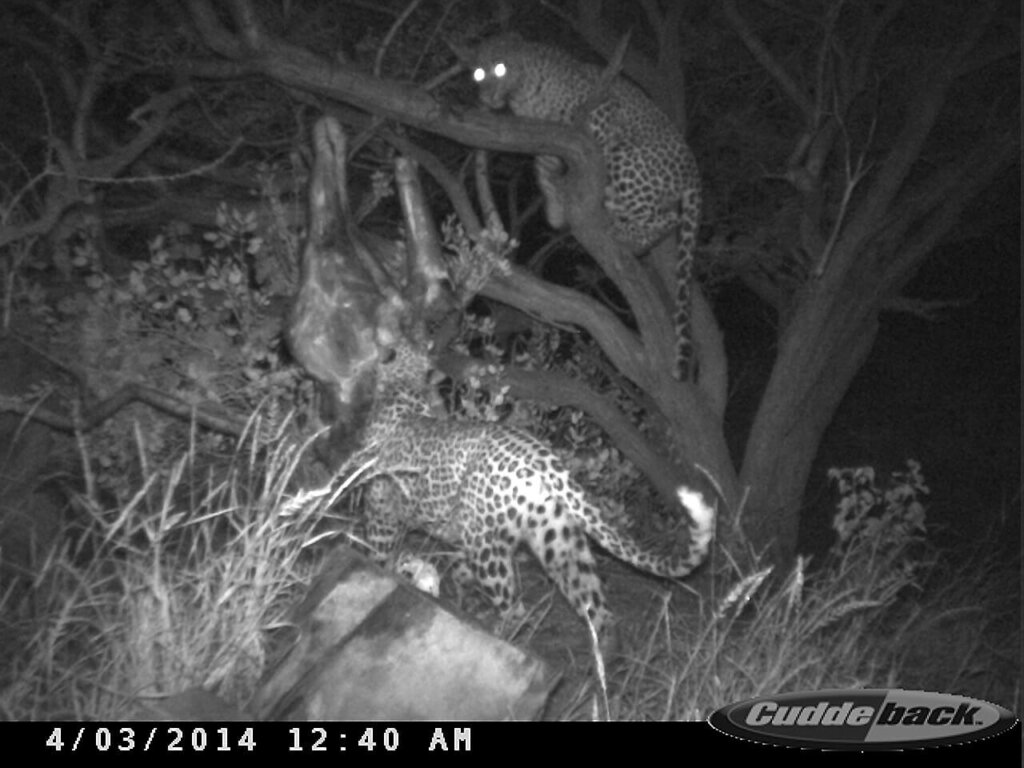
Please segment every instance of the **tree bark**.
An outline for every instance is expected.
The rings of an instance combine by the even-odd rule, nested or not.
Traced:
[[[787,562],[795,552],[801,502],[821,438],[857,372],[866,360],[878,333],[878,284],[870,279],[844,286],[845,293],[837,300],[829,296],[826,284],[812,286],[780,341],[778,356],[758,410],[744,452],[740,483],[751,491],[747,501],[745,531],[758,551],[766,551],[772,561]]]

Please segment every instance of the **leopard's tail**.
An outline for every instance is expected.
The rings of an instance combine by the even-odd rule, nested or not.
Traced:
[[[676,333],[675,379],[686,382],[693,375],[694,347],[692,332],[692,284],[701,205],[702,205],[700,184],[695,184],[684,193],[678,236],[678,247],[675,276],[677,293],[674,319],[674,329]],[[698,173],[691,157],[692,174]]]
[[[587,533],[603,548],[617,558],[651,574],[665,578],[683,578],[699,566],[707,557],[714,534],[716,521],[716,508],[708,504],[701,493],[685,486],[679,486],[676,490],[677,498],[687,514],[689,522],[689,543],[685,553],[665,556],[656,555],[644,550],[630,537],[616,530],[603,520],[587,520]],[[596,518],[600,514],[595,510],[589,510]]]

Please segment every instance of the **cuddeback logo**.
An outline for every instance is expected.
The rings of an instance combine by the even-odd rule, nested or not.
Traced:
[[[737,703],[714,712],[708,720],[714,728],[730,735],[756,742],[828,749],[887,749],[963,743],[991,737],[1012,727],[1016,721],[1015,717],[1003,708],[979,700],[946,694],[916,691],[866,689],[862,690],[836,690],[788,694]]]

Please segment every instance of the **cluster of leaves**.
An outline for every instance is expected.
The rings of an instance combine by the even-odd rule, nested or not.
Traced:
[[[904,549],[921,538],[926,531],[924,506],[920,498],[930,493],[921,471],[920,462],[908,458],[906,471],[894,470],[880,487],[873,467],[833,468],[828,471],[828,478],[836,483],[840,496],[832,525],[837,534],[837,548],[848,546],[855,537],[862,536],[877,539],[890,549]]]
[[[840,495],[832,523],[838,537],[831,554],[838,565],[838,575],[864,591],[891,601],[905,588],[919,586],[920,577],[934,565],[934,557],[928,552],[925,521],[926,513],[922,499],[929,491],[917,460],[907,460],[907,471],[892,471],[887,479],[879,481],[873,467],[830,469],[828,475],[837,485]]]
[[[508,254],[518,246],[518,242],[510,238],[501,225],[496,224],[482,231],[477,238],[470,238],[462,225],[454,215],[445,218],[441,223],[443,251],[450,280],[466,303],[480,291],[494,273],[509,274]]]
[[[86,288],[69,292],[44,288],[39,279],[21,296],[27,315],[35,321],[24,332],[77,373],[92,397],[105,398],[127,384],[144,384],[192,405],[245,418],[261,405],[273,420],[312,395],[298,370],[283,358],[281,340],[283,300],[294,292],[294,278],[280,265],[297,263],[293,255],[267,246],[266,227],[254,213],[244,215],[223,207],[217,212],[218,229],[201,234],[184,225],[171,222],[148,243],[148,254],[120,275],[106,271],[88,237],[75,244],[65,267],[72,279]],[[146,457],[158,465],[184,446],[190,425],[134,404],[89,434],[89,454],[101,484],[123,496],[128,469],[137,463],[138,434],[144,436]],[[208,433],[200,438],[202,450],[220,451],[226,447],[222,437]]]
[[[918,462],[908,459],[906,472],[894,471],[880,488],[873,467],[830,468],[827,475],[837,483],[840,495],[833,523],[837,538],[811,593],[831,595],[819,608],[814,623],[815,631],[827,629],[851,614],[863,614],[892,605],[904,588],[920,586],[917,580],[934,566],[935,559],[927,556],[925,509],[920,497],[929,493]],[[773,569],[769,567],[754,571],[736,583],[718,605],[715,618],[739,615],[762,587]],[[782,589],[767,598],[769,602],[779,600],[785,603],[785,617],[805,604],[805,558],[800,557]]]

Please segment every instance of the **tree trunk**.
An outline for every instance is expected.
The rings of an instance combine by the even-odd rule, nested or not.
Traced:
[[[878,333],[879,287],[873,260],[861,252],[858,272],[849,274],[841,292],[833,291],[836,281],[823,280],[812,283],[780,340],[779,354],[751,430],[743,459],[740,483],[750,491],[745,512],[745,530],[757,551],[767,550],[772,562],[787,562],[795,552],[802,496],[823,434],[854,377],[866,360]]]

